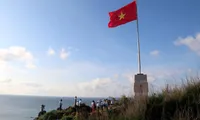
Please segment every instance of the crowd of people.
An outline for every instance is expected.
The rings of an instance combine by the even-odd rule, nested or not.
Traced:
[[[104,99],[102,100],[97,100],[95,103],[94,99],[91,103],[91,105],[92,111],[95,111],[97,109],[109,108],[113,103],[113,101],[108,99]],[[75,96],[75,106],[81,106],[82,102],[82,99],[77,100],[77,96]]]
[[[101,100],[102,99],[95,101],[94,99],[91,103],[92,112],[96,111],[97,110],[103,110],[105,107],[105,109],[109,109],[112,104],[113,106],[113,101],[108,99],[103,99]],[[75,104],[74,102],[76,108],[76,106],[81,106],[83,104],[82,99],[79,99],[79,101],[76,95],[75,97],[75,102],[74,100]]]
[[[97,110],[101,110],[99,109],[103,110],[104,108],[107,109],[113,104],[113,101],[111,100],[106,99],[102,100],[99,100],[95,102],[94,99],[91,104],[92,112],[95,112]]]
[[[100,100],[97,100],[95,103],[94,99],[91,103],[92,112],[96,111],[97,110],[103,110],[105,107],[106,109],[110,108],[111,105],[113,105],[113,101],[108,99],[104,99]],[[79,105],[79,107],[83,104],[85,104],[81,101],[83,100],[81,99],[78,100],[77,96],[75,96],[74,103],[75,108],[77,108]],[[41,105],[41,110],[38,116],[42,115],[42,114],[46,113],[45,109],[45,105]],[[62,110],[63,108],[62,109],[63,103],[62,104],[63,100],[61,98],[59,101],[59,105],[57,109],[58,110]]]

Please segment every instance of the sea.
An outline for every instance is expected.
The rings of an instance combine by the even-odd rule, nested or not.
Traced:
[[[62,98],[63,102],[63,108],[66,108],[73,105],[74,103],[74,97],[49,97],[33,96],[20,96],[4,95],[0,95],[0,120],[33,120],[38,114],[40,110],[41,105],[44,104],[45,106],[45,110],[48,111],[54,110],[58,108],[59,104],[59,100]],[[93,99],[94,100],[96,101],[104,98],[79,98],[77,99],[82,99],[82,102],[87,103],[85,104],[90,105]]]

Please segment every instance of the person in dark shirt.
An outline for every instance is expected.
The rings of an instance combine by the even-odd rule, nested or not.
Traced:
[[[45,109],[45,105],[42,104],[41,106],[41,110],[38,114],[38,117],[45,114],[46,113]]]
[[[62,98],[59,102],[59,109],[62,110],[62,104],[63,106],[62,100]]]

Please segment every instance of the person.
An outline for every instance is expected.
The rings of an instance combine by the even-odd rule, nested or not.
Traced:
[[[45,109],[45,105],[42,104],[41,107],[41,111],[38,113],[38,117],[40,117],[40,116],[45,114],[46,113]]]
[[[96,108],[96,104],[94,100],[93,100],[91,104],[92,110],[92,112],[95,112]]]
[[[42,104],[41,107],[41,112],[43,112],[45,108],[45,105]]]
[[[82,99],[80,99],[79,101],[79,105],[80,107],[82,103]]]
[[[91,103],[91,107],[92,107],[94,103],[94,99]]]
[[[75,96],[74,101],[74,106],[77,113],[78,111],[77,105],[78,106],[77,96]]]
[[[100,105],[98,100],[96,104],[97,110],[99,110]]]
[[[103,110],[104,102],[103,100],[100,100],[100,106],[101,110]]]
[[[59,110],[62,110],[62,99],[60,99],[59,104]]]
[[[74,101],[74,105],[76,109],[77,103],[77,96],[75,96]]]
[[[79,106],[79,101],[77,101],[76,104],[76,106]]]
[[[108,99],[105,99],[104,102],[104,108],[107,112],[108,108]]]
[[[111,100],[107,99],[108,108],[111,104]]]
[[[104,101],[104,107],[107,108],[108,106],[108,100],[106,98]]]

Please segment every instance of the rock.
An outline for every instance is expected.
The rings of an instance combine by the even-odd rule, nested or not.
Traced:
[[[40,113],[39,111],[38,117],[39,117],[45,114],[47,112],[45,111],[41,111]]]

